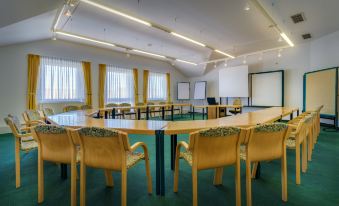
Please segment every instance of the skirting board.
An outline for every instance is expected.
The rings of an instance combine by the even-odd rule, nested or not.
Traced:
[[[2,126],[1,128],[0,126],[0,134],[2,134],[11,133],[11,132],[10,128],[6,126]]]

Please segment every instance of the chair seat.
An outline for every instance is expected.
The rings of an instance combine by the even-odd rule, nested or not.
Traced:
[[[192,166],[192,152],[190,151],[186,151],[184,152],[180,152],[180,158],[182,158],[187,161],[190,166]]]
[[[286,142],[286,147],[289,148],[295,148],[296,144],[296,142],[295,138],[288,138]]]
[[[126,163],[127,169],[128,169],[132,167],[137,164],[137,163],[145,158],[145,157],[144,153],[136,152],[127,152],[127,165]]]
[[[240,145],[240,159],[245,160],[246,160],[246,145]]]
[[[22,137],[21,140],[21,146],[20,146],[21,148],[20,149],[24,151],[28,151],[34,149],[38,147],[38,143],[32,138],[34,137],[29,136],[27,137]]]

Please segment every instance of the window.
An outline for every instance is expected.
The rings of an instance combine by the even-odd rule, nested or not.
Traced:
[[[46,57],[40,57],[40,71],[38,83],[38,102],[41,103],[66,102],[84,102],[85,98],[84,73],[83,72],[82,63],[78,61],[65,60],[56,58]]]
[[[129,103],[133,104],[134,100],[134,87],[133,70],[131,69],[125,69],[107,65],[106,72],[105,94],[105,102],[108,103]]]
[[[162,100],[166,100],[167,98],[167,81],[166,74],[149,72],[148,85],[148,99],[151,100],[155,101]]]

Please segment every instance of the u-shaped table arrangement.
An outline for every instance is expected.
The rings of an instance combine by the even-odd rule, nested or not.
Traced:
[[[260,124],[279,121],[284,117],[290,115],[291,120],[295,111],[299,115],[299,108],[281,107],[273,107],[252,112],[250,112],[216,119],[204,120],[176,121],[150,120],[138,120],[116,119],[105,119],[95,118],[93,117],[101,111],[97,109],[82,110],[63,113],[47,117],[51,123],[73,128],[86,127],[98,127],[110,129],[115,129],[123,131],[129,134],[139,134],[154,135],[156,143],[156,194],[163,196],[165,195],[165,169],[164,146],[164,141],[165,135],[171,135],[171,169],[174,170],[174,164],[177,140],[177,134],[187,134],[194,131],[215,127],[224,126],[229,126],[248,127]],[[67,177],[67,172],[65,175],[65,167],[63,172],[61,173]]]

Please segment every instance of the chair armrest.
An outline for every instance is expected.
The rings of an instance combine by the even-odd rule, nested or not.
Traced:
[[[24,134],[18,134],[18,136],[19,138],[24,137],[29,137],[33,135],[30,133],[26,133]]]
[[[32,125],[37,124],[47,124],[43,121],[39,120],[33,120],[26,123],[27,124],[34,124]]]
[[[187,150],[189,149],[189,147],[188,143],[187,143],[184,141],[180,141],[177,145],[177,151],[180,151],[180,148],[183,147]]]
[[[134,152],[137,148],[142,147],[145,152],[145,150],[148,151],[147,145],[143,142],[137,142],[131,146],[130,149],[131,152]]]
[[[297,125],[288,123],[288,126],[292,128],[293,129],[297,129]]]

